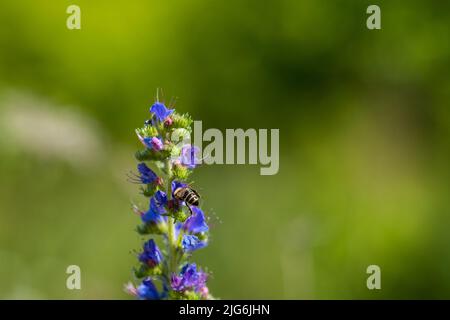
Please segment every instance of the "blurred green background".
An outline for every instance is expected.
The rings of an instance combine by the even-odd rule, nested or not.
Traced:
[[[207,128],[280,128],[280,170],[276,176],[259,176],[259,166],[218,165],[200,167],[193,176],[213,225],[210,247],[195,254],[193,259],[213,272],[209,284],[212,294],[221,298],[323,299],[328,298],[450,298],[450,92],[449,3],[444,1],[279,0],[213,1],[200,0],[146,1],[75,0],[71,1],[18,0],[0,2],[0,298],[128,299],[121,286],[130,279],[135,259],[132,250],[139,248],[140,238],[133,230],[139,219],[130,210],[131,201],[143,204],[136,186],[126,183],[125,173],[135,168],[134,151],[140,146],[133,131],[146,119],[157,87],[163,87],[166,97],[178,96],[177,111],[189,112]],[[74,264],[82,267],[82,290],[66,290],[66,266]],[[382,30],[369,31],[366,26],[368,4],[379,4],[382,12]],[[66,29],[66,7],[72,3],[81,6],[81,30]],[[382,290],[368,291],[366,268],[373,263],[381,267]]]

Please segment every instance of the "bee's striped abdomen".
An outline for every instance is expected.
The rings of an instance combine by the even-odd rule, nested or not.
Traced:
[[[179,188],[174,192],[174,196],[178,199],[185,202],[190,205],[198,206],[199,204],[199,196],[197,192],[192,189],[186,187],[184,188]]]
[[[185,201],[190,204],[193,205],[197,206],[199,203],[199,199],[197,195],[195,193],[191,192],[187,192],[187,195]]]

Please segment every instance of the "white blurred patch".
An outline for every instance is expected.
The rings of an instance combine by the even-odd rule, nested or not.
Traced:
[[[93,164],[99,161],[102,154],[102,141],[100,132],[96,125],[93,121],[72,108],[51,103],[41,98],[19,92],[12,92],[0,95],[0,133],[2,137],[0,141],[1,148],[14,149],[20,149],[47,159],[56,159],[66,161],[75,166]]]

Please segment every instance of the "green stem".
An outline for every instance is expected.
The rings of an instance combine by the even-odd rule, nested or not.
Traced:
[[[176,271],[176,262],[177,258],[176,257],[177,253],[176,248],[176,244],[174,240],[175,236],[174,224],[174,220],[171,216],[168,219],[169,229],[168,227],[169,247],[169,272],[170,274]]]
[[[175,238],[175,221],[173,217],[169,216],[167,221],[168,225],[168,253],[169,257],[168,261],[170,262],[168,264],[169,278],[172,273],[178,271],[176,270],[177,252],[177,241]],[[167,160],[165,164],[165,168],[167,172],[167,194],[168,200],[171,200],[172,196],[171,184],[173,179],[171,169],[170,160]]]

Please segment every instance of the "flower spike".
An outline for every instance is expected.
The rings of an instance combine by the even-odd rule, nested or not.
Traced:
[[[199,148],[192,145],[186,145],[182,147],[175,147],[178,141],[172,141],[171,137],[190,134],[192,121],[188,114],[179,114],[173,109],[175,100],[171,100],[168,109],[160,99],[158,89],[156,101],[150,108],[151,118],[145,121],[142,127],[135,130],[137,136],[144,148],[136,152],[135,156],[138,161],[137,172],[128,174],[128,181],[141,185],[142,194],[148,198],[148,211],[142,210],[134,204],[131,208],[139,215],[141,223],[136,229],[138,233],[146,238],[137,256],[137,265],[133,268],[135,277],[141,282],[135,284],[129,283],[124,286],[124,291],[140,300],[179,299],[213,299],[207,286],[208,274],[190,260],[194,252],[207,246],[209,229],[205,213],[198,207],[200,195],[190,187],[190,183],[187,179],[191,173],[200,163]],[[155,172],[150,168],[158,168],[160,172]]]

